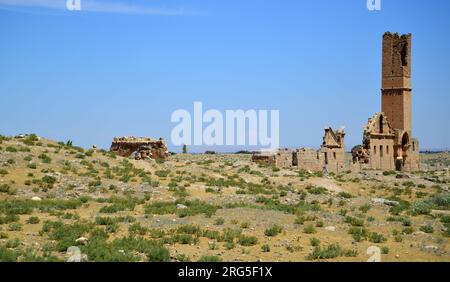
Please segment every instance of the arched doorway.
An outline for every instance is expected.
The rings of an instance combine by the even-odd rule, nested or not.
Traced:
[[[403,161],[403,165],[405,165],[407,157],[408,157],[408,150],[410,146],[410,140],[409,136],[407,132],[405,132],[402,137],[401,144],[401,149]]]

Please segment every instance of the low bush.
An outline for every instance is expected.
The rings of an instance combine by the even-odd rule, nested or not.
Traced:
[[[222,259],[220,257],[216,256],[203,256],[197,261],[200,262],[222,262]]]
[[[29,220],[25,221],[29,224],[38,224],[40,221],[39,217],[33,216],[27,219]]]
[[[432,233],[434,232],[434,228],[430,225],[423,225],[425,226],[421,226],[419,230],[426,233]]]
[[[17,252],[10,250],[4,246],[0,246],[0,262],[16,262],[17,260],[18,255]]]
[[[342,256],[353,257],[357,255],[357,252],[354,250],[345,250],[337,243],[329,245],[327,247],[323,248],[319,246],[316,246],[312,252],[312,253],[307,256],[307,260],[331,259],[336,258]]]
[[[273,237],[279,234],[283,231],[283,228],[277,225],[273,225],[273,226],[265,230],[265,233],[264,233],[266,236]]]
[[[255,236],[249,236],[241,235],[238,240],[238,243],[243,246],[252,246],[257,244],[258,240]]]

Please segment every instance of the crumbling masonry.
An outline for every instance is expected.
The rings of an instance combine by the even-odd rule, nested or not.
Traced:
[[[343,129],[334,132],[331,128],[325,129],[322,147],[318,150],[302,148],[295,150],[283,149],[269,153],[262,153],[253,155],[252,160],[258,163],[268,164],[280,167],[296,167],[300,169],[315,171],[323,171],[339,173],[345,170],[359,170],[363,169],[416,171],[420,169],[419,140],[412,138],[411,85],[411,34],[401,35],[387,32],[383,35],[382,56],[382,69],[381,112],[370,118],[364,129],[362,145],[356,146],[352,151],[352,160],[346,161],[344,140],[345,134]]]
[[[385,170],[395,170],[416,171],[420,169],[420,164],[419,143],[417,139],[412,138],[411,85],[411,34],[402,35],[386,32],[383,37],[382,82],[381,96],[382,112],[377,114],[370,119],[364,129],[363,140],[362,146],[354,148],[352,154],[354,163],[359,165],[363,168]]]
[[[344,129],[341,129],[335,132],[332,128],[326,128],[321,148],[318,150],[307,148],[302,148],[294,150],[288,149],[280,149],[276,151],[253,154],[252,159],[253,161],[260,164],[269,165],[285,168],[292,167],[297,167],[298,169],[316,171],[323,171],[338,173],[346,169],[344,140],[345,134]]]
[[[167,160],[169,156],[168,150],[165,141],[161,138],[158,140],[150,138],[136,137],[118,137],[114,138],[110,149],[111,152],[114,152],[123,157],[129,157],[133,155],[136,160],[146,159]]]

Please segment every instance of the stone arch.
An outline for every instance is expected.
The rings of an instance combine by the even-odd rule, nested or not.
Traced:
[[[403,162],[404,165],[406,161],[406,160],[408,156],[408,150],[410,146],[410,138],[408,133],[406,132],[405,132],[402,137],[401,142],[401,147]]]

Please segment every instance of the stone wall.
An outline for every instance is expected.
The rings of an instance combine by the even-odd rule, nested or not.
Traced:
[[[114,152],[123,157],[129,157],[134,154],[136,159],[143,159],[148,158],[160,160],[167,160],[169,156],[168,150],[164,139],[160,138],[159,140],[157,139],[138,137],[119,137],[113,139],[110,150],[112,152]]]
[[[274,154],[263,154],[257,153],[259,154],[253,154],[252,157],[252,162],[254,162],[261,165],[265,165],[276,166],[276,155]]]
[[[332,148],[322,147],[319,151],[319,157],[325,171],[330,172],[336,173],[340,173],[346,170],[345,152],[344,148]]]
[[[323,166],[320,159],[318,151],[314,149],[308,148],[300,148],[296,150],[294,155],[297,162],[296,165],[299,170],[321,171],[323,170]]]
[[[289,149],[281,149],[279,150],[278,150],[275,157],[276,161],[276,166],[282,168],[287,168],[292,167],[293,163],[293,151]]]

